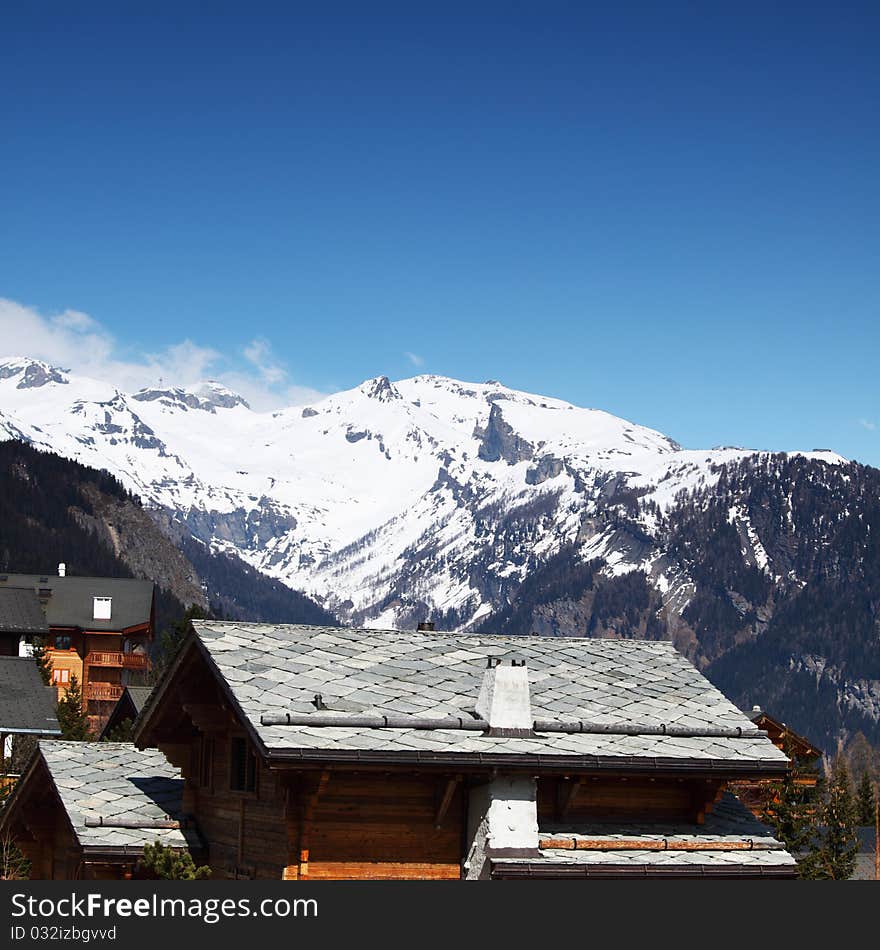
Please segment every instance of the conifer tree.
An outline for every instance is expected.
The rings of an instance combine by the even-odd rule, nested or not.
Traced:
[[[64,696],[57,705],[57,716],[64,740],[79,741],[87,741],[91,739],[87,714],[81,687],[76,676],[71,674],[69,686]]]
[[[856,801],[857,823],[861,825],[873,825],[875,820],[875,813],[876,791],[870,775],[866,770],[862,775],[856,794]]]
[[[37,665],[42,680],[45,685],[50,685],[51,681],[52,669],[51,658],[42,639],[36,637],[33,642],[33,647],[32,654]]]
[[[759,818],[773,827],[776,836],[794,856],[807,854],[815,835],[815,790],[798,779],[811,769],[797,759],[787,746],[785,750],[793,762],[792,771],[780,781],[771,783],[768,787]]]
[[[858,849],[858,840],[855,832],[856,818],[856,803],[851,789],[847,767],[843,757],[839,755],[832,771],[821,813],[823,828],[821,840],[814,842],[809,854],[801,866],[801,875],[812,879],[845,880],[851,876],[855,868]]]

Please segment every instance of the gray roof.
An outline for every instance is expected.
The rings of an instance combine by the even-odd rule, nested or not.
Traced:
[[[125,687],[125,691],[130,698],[136,714],[140,713],[151,693],[153,688],[149,686],[145,687],[131,686],[130,685]]]
[[[49,632],[45,615],[40,606],[36,593],[33,589],[0,587],[0,633],[29,634],[43,635]]]
[[[0,733],[25,734],[60,735],[61,731],[56,716],[57,692],[53,687],[44,685],[33,657],[0,657]]]
[[[184,848],[199,843],[192,832],[173,828],[133,828],[113,827],[114,822],[136,821],[157,822],[180,819],[183,782],[179,770],[172,766],[158,749],[140,750],[128,743],[40,741],[40,752],[79,843],[85,848],[141,851],[144,845],[158,840],[168,846]],[[103,825],[91,824],[103,820]]]
[[[695,767],[770,770],[785,770],[787,758],[669,643],[611,639],[520,637],[490,635],[425,633],[311,626],[195,621],[197,640],[224,680],[252,730],[271,757],[420,759],[493,756],[498,764],[508,757],[539,756],[550,765],[585,764],[584,757],[634,762],[647,767],[661,763],[696,763]],[[527,736],[499,737],[474,728],[473,713],[488,657],[522,658],[527,664],[534,719],[564,723],[587,720],[596,728],[589,732],[563,733],[544,731]],[[472,728],[366,728],[355,719],[385,715],[443,719],[459,717]],[[261,720],[289,713],[297,723],[312,715],[318,723],[338,718],[339,725],[265,725]],[[692,731],[690,735],[660,734],[664,728]],[[319,712],[313,700],[320,692],[325,709]]]
[[[679,822],[589,822],[545,823],[538,834],[542,844],[539,859],[495,858],[492,863],[501,873],[534,876],[556,869],[573,875],[618,873],[767,874],[795,874],[796,862],[768,827],[760,823],[731,793],[725,793],[702,824]]]
[[[67,626],[98,631],[116,631],[146,623],[150,620],[153,600],[153,582],[127,578],[105,578],[70,576],[11,574],[0,574],[0,590],[19,589],[35,591],[50,590],[46,604],[46,620],[50,626]],[[93,620],[94,597],[112,597],[111,621]]]
[[[100,734],[99,739],[103,739],[126,720],[136,721],[153,690],[150,686],[142,687],[126,685],[120,697],[110,714]]]

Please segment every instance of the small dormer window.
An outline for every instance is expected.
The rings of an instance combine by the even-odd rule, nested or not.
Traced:
[[[101,597],[95,596],[94,601],[93,620],[111,620],[111,615],[112,597]]]

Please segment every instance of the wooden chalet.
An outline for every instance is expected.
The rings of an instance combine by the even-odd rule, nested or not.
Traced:
[[[154,635],[154,591],[152,582],[125,578],[68,577],[62,564],[57,575],[0,574],[0,619],[3,615],[3,602],[8,602],[7,616],[11,616],[14,601],[20,626],[33,623],[38,614],[42,617],[42,629],[34,631],[20,630],[13,634],[17,642],[15,653],[29,652],[28,642],[37,634],[45,642],[52,666],[53,683],[61,697],[75,675],[82,686],[92,732],[98,735],[133,674],[150,670],[149,647]],[[12,651],[12,637],[7,633],[5,649]],[[23,620],[26,601],[28,620]]]
[[[0,837],[10,837],[31,863],[31,878],[76,880],[125,879],[142,875],[139,865],[144,846],[158,841],[173,848],[199,854],[200,840],[180,816],[183,782],[178,771],[157,750],[139,750],[129,743],[42,741],[0,816]]]
[[[817,784],[819,776],[819,765],[823,752],[806,738],[796,732],[785,723],[769,715],[759,705],[744,714],[760,729],[766,733],[775,746],[786,754],[792,762],[794,782],[806,788],[814,788]],[[761,813],[773,791],[778,785],[778,779],[764,778],[738,781],[731,787],[739,799],[756,815]]]
[[[154,690],[136,725],[134,740],[141,749],[158,748],[184,777],[182,811],[198,829],[214,878],[310,879],[397,878],[449,879],[647,877],[794,877],[796,863],[779,842],[725,790],[731,782],[784,775],[790,766],[785,754],[667,642],[453,634],[198,621],[162,684]]]

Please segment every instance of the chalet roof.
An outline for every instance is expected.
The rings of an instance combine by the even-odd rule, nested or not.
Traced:
[[[742,873],[793,876],[797,863],[779,841],[731,793],[725,793],[702,824],[685,823],[611,822],[545,823],[539,832],[540,856],[532,859],[512,858],[493,858],[492,863],[497,876],[531,876],[569,874],[577,876],[688,874],[724,875]]]
[[[786,739],[791,745],[793,754],[807,759],[820,757],[823,753],[820,749],[785,723],[772,716],[758,706],[753,706],[746,714],[749,719],[760,728],[767,731],[772,741],[781,743]]]
[[[7,633],[41,635],[49,633],[46,618],[40,606],[36,593],[33,589],[0,587],[0,633]]]
[[[669,643],[611,639],[525,637],[411,632],[310,626],[195,621],[196,642],[218,672],[254,736],[269,757],[368,761],[492,760],[496,765],[539,758],[551,767],[583,766],[588,756],[594,765],[646,767],[662,763],[708,769],[726,765],[735,770],[784,771],[787,758]],[[527,735],[492,735],[475,719],[474,708],[490,657],[526,661],[535,729]]]
[[[179,770],[169,764],[164,755],[156,750],[140,750],[128,743],[41,741],[38,750],[80,845],[88,849],[140,852],[145,844],[161,841],[165,845],[182,848],[198,844],[193,832],[160,826],[180,819],[183,782]],[[152,827],[121,827],[125,824],[149,823]]]
[[[56,716],[57,692],[53,687],[44,685],[33,657],[0,657],[0,733],[19,734],[60,735],[61,731]]]
[[[45,619],[49,626],[75,627],[98,631],[118,631],[146,623],[150,620],[153,600],[153,583],[149,581],[126,578],[111,578],[22,574],[0,574],[0,593],[15,589],[35,592],[48,591],[44,598],[41,594],[39,599],[45,600]],[[94,597],[112,597],[111,620],[94,620]]]
[[[142,687],[126,685],[121,695],[110,714],[99,736],[101,740],[128,719],[133,722],[137,720],[154,687]]]

